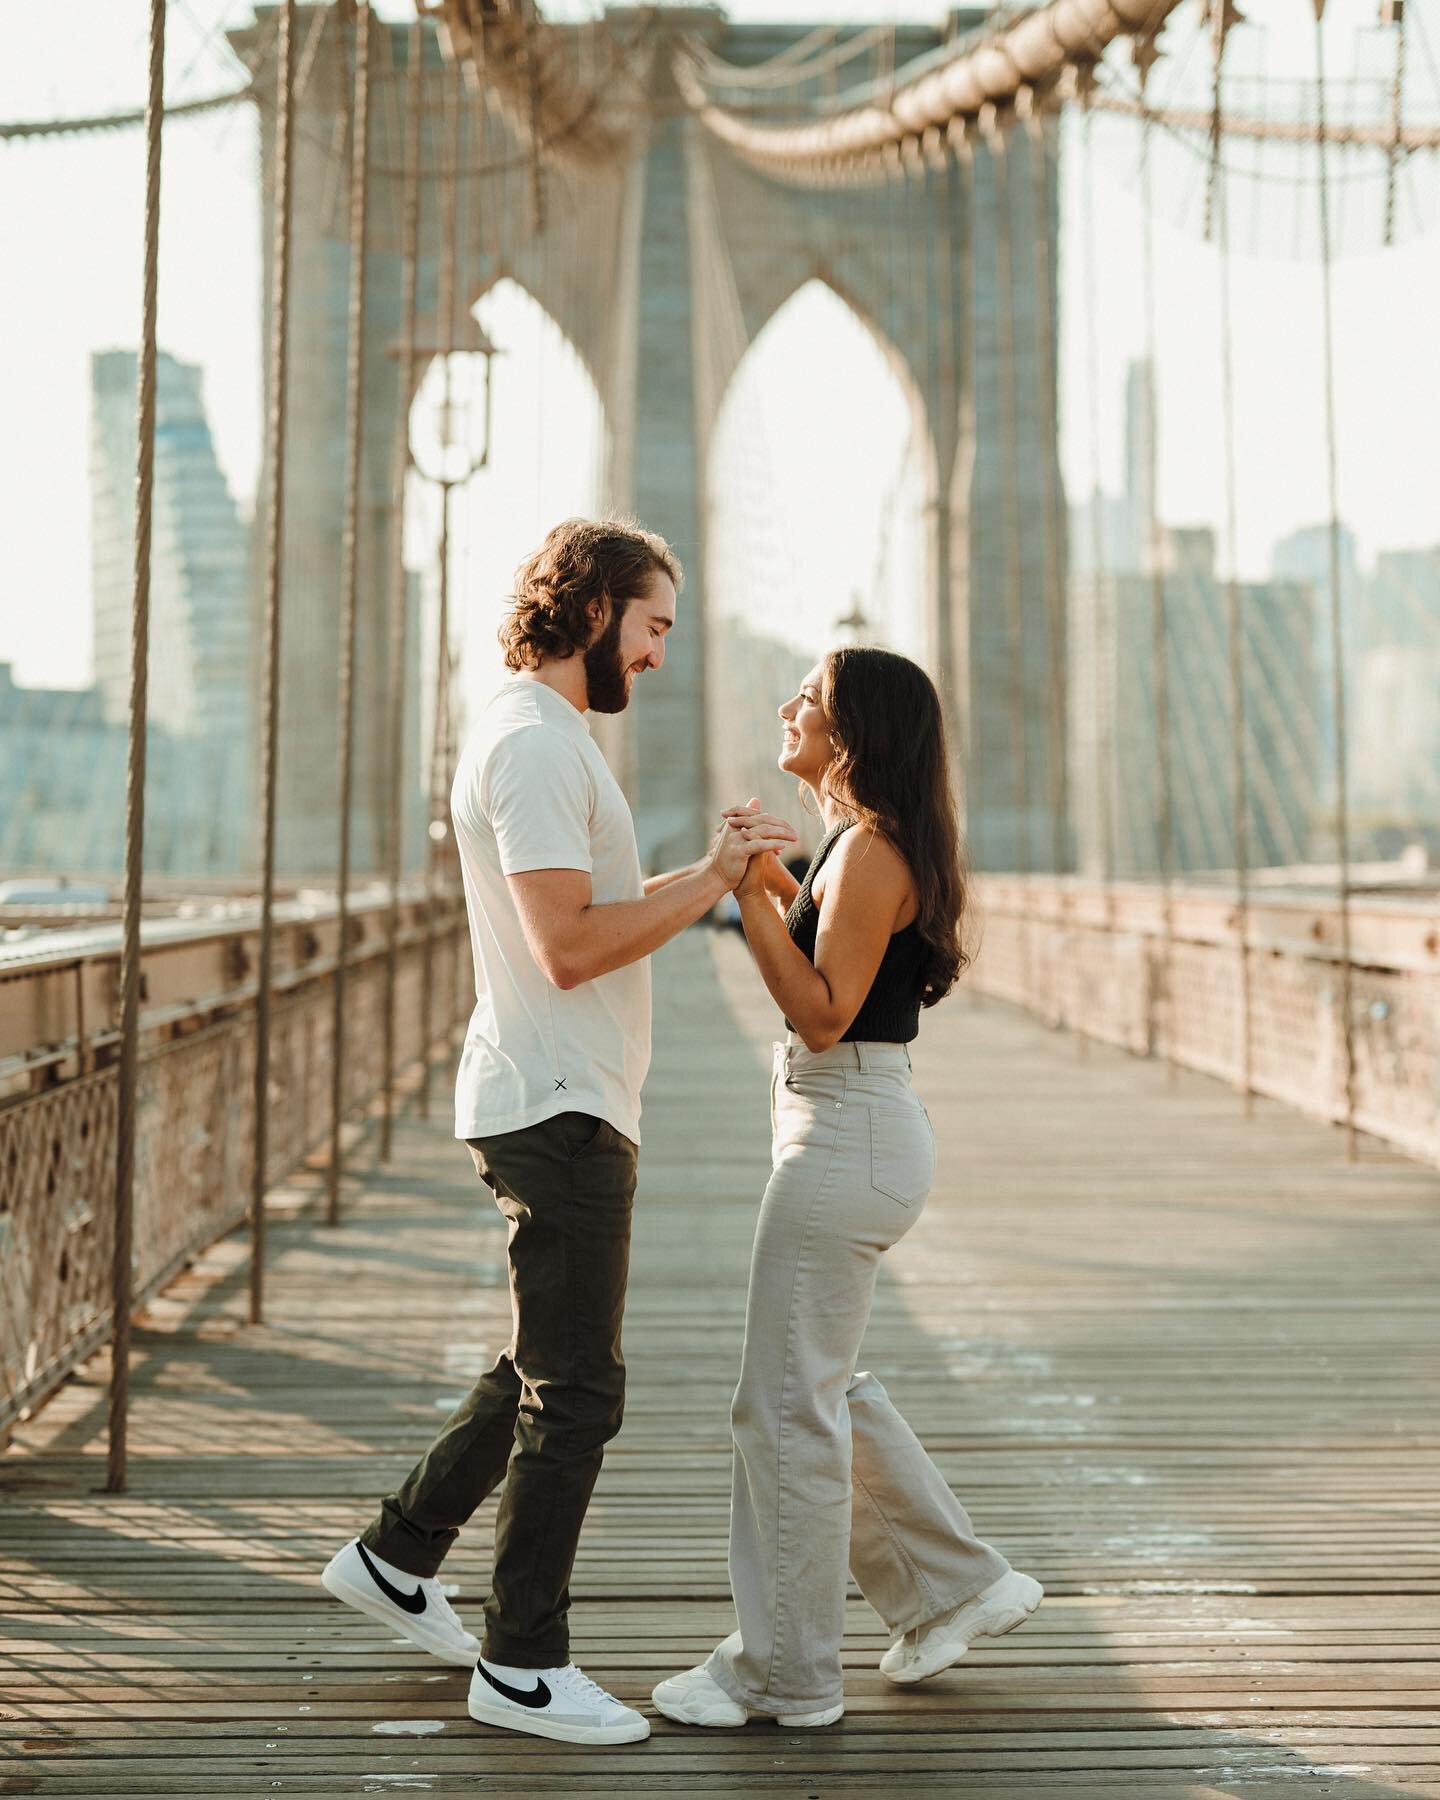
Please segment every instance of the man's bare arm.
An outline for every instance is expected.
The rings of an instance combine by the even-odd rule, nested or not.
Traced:
[[[704,866],[703,862],[689,865],[685,868],[654,874],[644,880],[644,893],[647,897],[656,893],[678,881],[696,874],[702,870]]]
[[[589,873],[579,870],[555,869],[528,871],[507,877],[532,957],[547,978],[561,989],[570,989],[647,956],[704,915],[738,880],[750,855],[790,847],[785,839],[765,839],[744,844],[735,832],[721,832],[706,859],[635,900],[594,904]]]

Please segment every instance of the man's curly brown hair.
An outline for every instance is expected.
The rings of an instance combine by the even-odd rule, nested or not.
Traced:
[[[620,609],[645,592],[657,571],[666,574],[678,590],[684,577],[678,558],[665,540],[628,519],[589,520],[574,517],[554,526],[536,551],[517,569],[513,608],[498,631],[508,669],[536,669],[544,660],[565,659],[587,647],[595,629],[586,612],[590,602],[609,600]]]

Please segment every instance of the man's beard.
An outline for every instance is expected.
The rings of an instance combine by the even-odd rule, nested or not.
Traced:
[[[605,631],[582,653],[587,682],[588,707],[594,711],[607,714],[617,713],[627,708],[629,697],[629,686],[619,650],[624,606],[615,606]]]

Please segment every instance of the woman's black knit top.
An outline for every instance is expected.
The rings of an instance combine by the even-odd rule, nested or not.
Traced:
[[[927,949],[914,923],[892,934],[871,987],[853,1022],[842,1035],[842,1041],[909,1042],[918,1036],[922,969]],[[812,892],[814,881],[838,839],[854,820],[844,820],[831,829],[822,840],[786,915],[787,931],[813,964],[819,916]]]

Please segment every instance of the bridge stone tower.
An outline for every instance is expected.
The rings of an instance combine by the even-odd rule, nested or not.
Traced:
[[[628,789],[647,868],[698,854],[714,804],[738,779],[726,769],[725,703],[706,667],[718,668],[706,600],[705,463],[721,403],[748,345],[790,296],[815,277],[829,285],[876,336],[907,393],[926,468],[931,663],[954,724],[972,853],[983,867],[1049,867],[1047,663],[1043,518],[1055,471],[1053,367],[1037,343],[1037,280],[1054,280],[1054,203],[1039,217],[1033,173],[1037,150],[1020,130],[1008,134],[1009,182],[998,182],[992,152],[978,144],[970,169],[913,170],[906,180],[825,188],[787,185],[744,163],[685,108],[671,72],[673,40],[698,33],[726,63],[762,65],[809,34],[797,27],[730,25],[715,8],[608,12],[616,33],[648,31],[632,112],[645,115],[625,154],[591,164],[545,161],[542,212],[516,124],[469,92],[454,124],[442,96],[455,82],[433,34],[425,34],[420,342],[436,344],[441,182],[447,131],[457,130],[465,222],[460,276],[469,303],[506,276],[530,291],[574,344],[598,389],[608,422],[607,499],[668,536],[687,567],[681,618],[662,677],[647,685],[629,713],[597,730]],[[281,735],[281,867],[328,870],[337,833],[335,631],[344,444],[346,93],[343,37],[323,8],[302,8],[287,510]],[[384,589],[399,501],[390,488],[399,393],[401,174],[407,28],[378,27],[365,419],[355,838],[358,869],[377,865],[386,744],[365,722],[383,717]],[[273,164],[274,9],[259,9],[256,25],[233,39],[254,71],[261,110],[266,243]],[[938,33],[900,28],[893,47],[897,65],[939,48]],[[1011,376],[1002,380],[1000,283],[1009,257]],[[1026,521],[1019,535],[1018,640],[1005,520]],[[1016,682],[1023,692],[1026,781],[1016,782]]]

